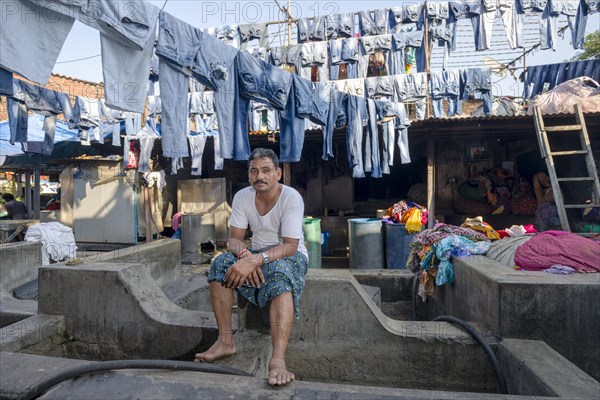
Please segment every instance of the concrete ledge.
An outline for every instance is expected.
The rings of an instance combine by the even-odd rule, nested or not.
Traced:
[[[42,265],[41,254],[41,250],[42,246],[41,242],[15,242],[17,243],[0,244],[0,287],[5,288],[9,294],[12,290],[21,285],[37,278],[37,270]]]
[[[129,263],[112,264],[106,263],[91,263],[73,267],[57,264],[41,268],[39,275],[39,312],[47,314],[64,316],[68,335],[76,339],[67,344],[68,357],[99,359],[138,358],[171,358],[179,356],[201,346],[204,333],[217,333],[216,324],[212,312],[191,311],[179,307],[169,300],[158,286],[145,265]]]
[[[408,270],[358,270],[354,269],[350,271],[360,284],[379,287],[381,290],[381,301],[385,302],[406,301],[411,300],[411,284],[414,273]]]
[[[181,279],[181,240],[166,238],[155,241],[127,247],[104,253],[95,254],[83,257],[84,262],[90,263],[101,262],[132,263],[139,263],[145,266],[160,287],[177,280]]]
[[[111,399],[115,400],[137,398],[184,399],[225,399],[306,400],[320,399],[329,400],[339,399],[358,400],[368,399],[379,400],[437,399],[458,400],[490,399],[535,400],[550,398],[499,395],[491,393],[461,393],[334,384],[326,383],[296,381],[284,387],[269,387],[265,379],[259,378],[192,372],[178,372],[158,370],[121,370],[117,371],[79,377],[78,379],[65,382],[43,396],[46,400],[71,398],[75,399],[100,400]],[[68,368],[88,364],[86,361],[1,352],[0,357],[0,398],[13,399],[32,386]]]
[[[37,313],[38,306],[36,300],[20,300],[15,298],[4,289],[5,288],[0,287],[0,328],[4,327],[34,315]]]
[[[505,338],[515,338],[539,340],[544,341],[595,379],[600,381],[600,343],[597,336],[600,331],[600,317],[598,311],[600,300],[600,273],[561,275],[540,272],[516,270],[483,256],[472,256],[465,258],[454,258],[455,283],[438,287],[434,298],[430,298],[427,303],[428,319],[440,314],[449,314],[468,321],[475,321],[486,328],[489,333]],[[419,307],[424,308],[423,303],[419,301]]]
[[[600,395],[600,383],[568,361],[544,342],[524,340],[505,339],[499,345],[499,359],[502,368],[506,375],[509,392],[525,394],[533,393],[564,398],[591,399],[598,399]]]
[[[162,287],[162,289],[168,298],[180,307],[191,310],[213,312],[211,301],[209,284],[207,278],[204,274],[196,274],[194,273],[179,280],[171,282]]]
[[[16,352],[21,351],[60,334],[65,329],[64,318],[61,316],[54,316],[39,314],[33,316],[0,329],[0,351]]]

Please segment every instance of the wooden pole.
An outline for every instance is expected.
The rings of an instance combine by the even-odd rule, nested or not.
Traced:
[[[34,176],[34,185],[33,208],[33,219],[40,219],[40,186],[41,166],[41,162],[38,158],[35,165]]]
[[[152,221],[151,210],[150,195],[148,186],[144,184],[144,193],[145,215],[145,224],[146,242],[152,242],[152,228],[153,226]]]
[[[289,47],[291,44],[291,28],[292,20],[290,12],[291,4],[291,0],[288,0],[288,3],[286,11],[287,17],[287,23],[288,27],[287,44]],[[283,183],[288,186],[291,186],[291,167],[290,163],[285,162],[283,170]]]
[[[33,205],[32,201],[31,184],[31,173],[26,171],[25,176],[25,191],[24,195],[25,199],[25,203],[27,207],[28,211],[28,217],[32,217],[33,216],[32,212],[33,210],[32,204]]]
[[[433,138],[429,137],[427,141],[427,208],[429,213],[428,216],[428,228],[433,228],[435,221],[435,143]]]

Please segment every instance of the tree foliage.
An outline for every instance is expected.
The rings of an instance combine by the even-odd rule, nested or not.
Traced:
[[[600,29],[595,31],[586,36],[583,48],[583,52],[581,52],[575,55],[572,60],[574,61],[587,60],[587,59],[600,58]]]

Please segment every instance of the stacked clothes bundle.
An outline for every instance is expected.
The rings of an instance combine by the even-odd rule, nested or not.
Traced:
[[[416,235],[411,244],[411,249],[406,266],[415,272],[420,270],[419,279],[419,295],[425,300],[428,295],[433,295],[436,286],[452,283],[454,279],[454,270],[450,261],[451,257],[464,257],[473,254],[485,254],[490,246],[490,240],[486,235],[471,229],[438,223],[432,229],[428,229]]]
[[[466,218],[461,227],[463,228],[467,228],[483,233],[491,240],[499,240],[500,236],[498,232],[496,232],[492,226],[485,222],[481,216],[473,218]]]
[[[428,212],[426,208],[416,203],[412,202],[400,201],[387,209],[385,216],[382,218],[383,222],[391,224],[396,223],[405,224],[405,228],[408,234],[413,234],[421,231],[423,226],[428,222]]]

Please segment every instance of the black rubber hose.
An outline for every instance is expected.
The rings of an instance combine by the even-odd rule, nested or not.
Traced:
[[[228,367],[211,364],[181,361],[159,360],[118,360],[116,361],[109,361],[92,363],[71,368],[61,372],[37,384],[19,396],[17,400],[33,400],[61,382],[86,374],[102,372],[111,370],[130,369],[160,369],[186,371],[193,371],[224,374],[228,375],[253,376],[243,371]]]
[[[508,394],[508,392],[505,378],[499,363],[493,351],[489,345],[477,331],[470,325],[461,319],[451,316],[444,315],[434,318],[433,321],[440,321],[449,322],[459,326],[472,336],[475,341],[482,347],[491,363],[496,375],[498,387],[498,393],[503,394]]]
[[[411,293],[412,297],[413,319],[415,321],[417,321],[417,300],[418,284],[419,282],[418,277],[419,273],[417,270],[414,275],[412,281],[412,291]]]

